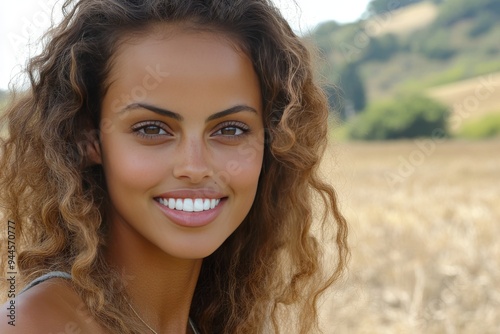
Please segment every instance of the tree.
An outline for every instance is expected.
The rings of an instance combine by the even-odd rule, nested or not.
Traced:
[[[362,111],[365,107],[366,103],[366,99],[365,88],[362,80],[359,74],[358,69],[358,65],[355,63],[347,63],[340,72],[340,77],[338,85],[344,98],[343,109],[343,113],[346,119],[350,106],[356,112]]]
[[[425,56],[430,59],[436,59],[445,60],[451,58],[457,51],[451,46],[449,41],[450,35],[448,31],[442,29],[435,31],[430,30],[426,32],[427,38],[423,39],[420,45],[420,52]]]
[[[447,121],[449,114],[448,108],[437,102],[427,97],[419,95],[414,95],[400,98],[396,100],[373,105],[360,115],[350,124],[349,137],[353,139],[374,140],[409,138],[437,136],[444,136],[447,132]]]
[[[367,47],[363,56],[363,61],[377,60],[381,61],[385,61],[391,58],[393,54],[395,54],[401,50],[398,39],[394,34],[388,34],[375,38],[371,38],[368,47]]]

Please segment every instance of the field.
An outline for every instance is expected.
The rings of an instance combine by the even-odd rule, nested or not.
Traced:
[[[430,90],[428,94],[450,107],[457,118],[464,121],[476,119],[489,113],[500,111],[500,95],[498,92],[500,89],[500,72],[490,74],[437,87]],[[460,126],[463,122],[456,122],[455,130]]]
[[[440,142],[429,140],[382,143],[340,143],[333,146],[324,162],[324,173],[332,180],[339,194],[342,209],[350,225],[351,260],[345,281],[339,283],[323,305],[324,333],[448,333],[500,333],[500,217],[500,139],[481,142],[449,141]]]
[[[438,10],[436,5],[430,2],[422,2],[392,11],[388,7],[389,13],[385,13],[382,17],[376,17],[368,23],[376,27],[375,32],[377,36],[383,35],[388,33],[400,35],[406,35],[431,23],[438,16]]]

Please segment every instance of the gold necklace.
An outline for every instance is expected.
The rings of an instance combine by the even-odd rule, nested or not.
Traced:
[[[127,301],[127,302],[129,306],[134,313],[139,319],[152,333],[157,334],[158,334],[153,328],[148,325],[136,311],[128,300]],[[197,331],[196,327],[191,319],[192,318],[188,318],[189,323],[192,330],[194,334],[199,334],[198,329]]]

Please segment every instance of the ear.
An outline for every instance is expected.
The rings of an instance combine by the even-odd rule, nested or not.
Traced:
[[[88,159],[89,164],[91,165],[98,164],[102,164],[102,154],[100,141],[98,137],[99,136],[93,136],[90,140],[86,141],[86,146],[85,148]]]

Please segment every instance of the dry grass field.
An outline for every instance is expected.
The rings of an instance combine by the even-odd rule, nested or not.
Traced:
[[[385,14],[380,17],[376,17],[370,20],[369,24],[374,25],[376,28],[374,32],[378,36],[390,33],[398,35],[406,35],[416,30],[428,25],[434,21],[438,14],[438,8],[434,3],[426,1],[424,2],[415,4],[391,11],[388,7],[389,14]],[[395,7],[399,2],[394,2]]]
[[[341,282],[323,304],[325,333],[447,333],[500,333],[500,139],[480,142],[450,141],[439,142],[427,141],[411,141],[380,143],[342,143],[333,145],[324,162],[324,172],[336,186],[343,211],[350,225],[351,260],[345,281]]]

